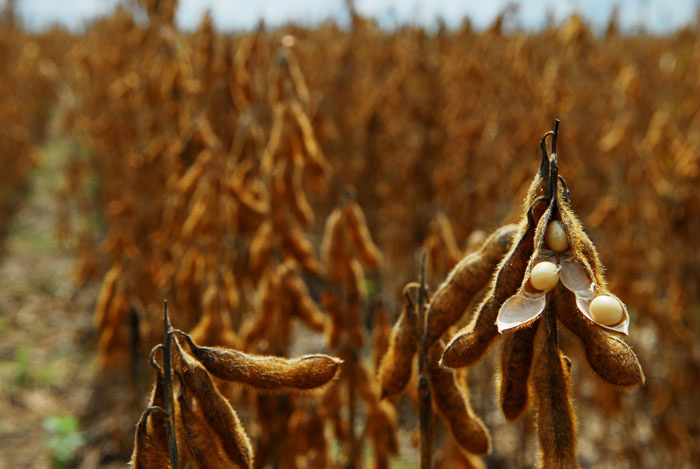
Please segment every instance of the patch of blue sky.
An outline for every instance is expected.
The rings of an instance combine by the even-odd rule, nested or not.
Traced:
[[[536,30],[546,25],[548,18],[559,24],[574,13],[579,13],[597,29],[605,28],[615,4],[619,7],[619,25],[624,30],[634,30],[641,27],[652,33],[661,34],[695,23],[698,16],[699,0],[520,0],[516,14],[509,16],[510,26],[530,30]],[[262,18],[266,25],[273,27],[290,22],[311,26],[330,19],[344,26],[349,22],[344,0],[180,0],[177,15],[178,24],[185,29],[197,28],[205,11],[210,10],[216,27],[225,30],[244,30],[254,28]],[[466,16],[475,28],[486,28],[510,2],[506,0],[355,0],[357,11],[376,20],[382,27],[389,28],[405,24],[434,27],[440,17],[448,27],[458,27]],[[57,23],[75,30],[80,28],[92,19],[109,13],[116,5],[125,0],[18,0],[18,8],[25,25],[34,30],[45,28]]]

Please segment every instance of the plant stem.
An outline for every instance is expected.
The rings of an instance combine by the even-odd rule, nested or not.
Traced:
[[[349,447],[348,462],[347,460],[348,469],[355,469],[357,466],[357,453],[359,449],[357,438],[355,431],[356,406],[357,396],[355,386],[356,378],[357,354],[355,348],[349,344],[347,356],[349,359],[348,368],[349,372],[348,381],[348,404],[349,408],[348,417]]]
[[[164,328],[163,357],[164,379],[165,397],[166,411],[168,415],[167,424],[168,450],[170,455],[171,463],[173,469],[179,469],[179,456],[174,428],[174,409],[172,385],[171,348],[171,332],[172,328],[169,320],[167,300],[164,300]]]
[[[419,338],[419,380],[418,385],[419,407],[420,449],[420,459],[421,469],[431,469],[432,465],[432,411],[431,392],[428,365],[428,352],[425,339],[427,318],[424,304],[426,295],[425,280],[425,253],[422,257],[420,276],[420,286],[418,294],[418,320],[419,326],[418,330]]]

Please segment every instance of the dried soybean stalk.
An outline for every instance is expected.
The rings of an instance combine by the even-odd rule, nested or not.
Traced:
[[[569,368],[559,348],[557,334],[556,315],[555,311],[556,303],[552,302],[545,311],[543,330],[539,336],[533,378],[533,386],[537,416],[537,428],[543,469],[578,469],[579,465],[576,456],[576,423],[570,398],[569,379]]]
[[[171,357],[172,359],[171,349],[171,334],[172,329],[168,313],[168,304],[166,299],[164,302],[164,328],[163,351],[163,375],[164,377],[163,384],[165,400],[165,410],[168,416],[167,425],[168,451],[170,456],[170,460],[173,469],[179,469],[180,465],[179,460],[179,452],[176,439],[174,424],[174,419],[175,411],[173,399],[172,374]]]
[[[432,453],[433,439],[432,410],[430,378],[429,353],[425,339],[427,327],[426,308],[426,300],[427,293],[425,283],[425,255],[423,255],[421,265],[417,304],[417,310],[418,327],[417,327],[419,346],[418,355],[418,403],[420,438],[420,459],[421,469],[432,469]]]

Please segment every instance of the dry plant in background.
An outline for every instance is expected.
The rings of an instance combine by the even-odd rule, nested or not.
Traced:
[[[38,158],[37,144],[41,143],[45,136],[51,102],[56,99],[54,84],[57,78],[58,70],[51,56],[54,52],[39,38],[35,38],[24,32],[16,20],[14,8],[16,4],[9,2],[0,11],[0,121],[2,125],[0,132],[0,236],[4,236],[10,219],[17,209],[26,191],[30,172],[35,165]],[[63,45],[60,36],[58,44]]]
[[[322,387],[334,378],[342,363],[339,359],[326,355],[309,355],[294,359],[271,356],[250,355],[233,349],[221,347],[203,347],[196,344],[190,335],[171,327],[166,304],[164,318],[164,343],[154,348],[151,354],[151,362],[156,371],[156,378],[149,405],[137,423],[131,466],[137,469],[195,467],[205,468],[230,467],[249,469],[254,467],[254,455],[251,443],[235,409],[220,390],[222,381],[238,383],[251,387],[255,392],[307,391]],[[163,365],[155,362],[155,353],[162,349]],[[189,350],[183,350],[178,338],[184,338]]]
[[[700,235],[700,207],[697,196],[700,146],[697,29],[691,28],[663,37],[618,34],[613,22],[606,35],[596,36],[579,17],[537,33],[505,32],[500,21],[484,32],[465,24],[457,30],[442,28],[433,33],[408,26],[389,33],[354,13],[350,31],[328,24],[312,29],[290,26],[231,35],[218,33],[207,18],[196,32],[179,31],[171,20],[176,1],[143,2],[148,22],[135,21],[133,11],[121,9],[64,42],[57,31],[31,37],[51,58],[60,43],[69,53],[55,61],[70,90],[61,132],[74,138],[78,150],[66,169],[59,229],[79,252],[76,280],[104,282],[95,318],[100,330],[99,348],[107,371],[139,362],[160,336],[160,298],[171,298],[178,324],[200,343],[264,352],[271,339],[296,323],[331,332],[332,308],[324,304],[324,264],[317,261],[323,224],[347,184],[351,184],[384,260],[378,283],[385,310],[368,309],[378,318],[401,308],[400,288],[416,276],[412,252],[426,245],[428,279],[440,278],[477,242],[479,230],[490,231],[517,215],[512,200],[530,184],[529,151],[542,123],[559,114],[567,117],[566,165],[578,212],[608,265],[609,290],[624,298],[638,333],[629,339],[645,366],[649,384],[635,393],[617,393],[576,366],[571,369],[574,401],[598,423],[579,428],[590,465],[682,466],[700,458],[694,413],[700,366],[697,349],[700,256],[693,243]],[[523,226],[500,229],[483,247],[484,264],[468,261],[447,280],[464,286],[466,293],[437,290],[433,296],[436,312],[429,338],[437,344],[470,319],[448,305],[470,296],[479,305],[493,271]],[[486,366],[469,369],[471,401],[495,439],[515,430],[492,413]],[[557,336],[575,363],[580,355],[603,367],[595,345],[601,336],[573,325]],[[313,415],[291,403],[290,428],[302,428],[335,418]],[[267,314],[280,319],[277,332],[252,334],[249,346],[243,338]],[[517,343],[530,343],[525,330],[504,350],[509,362],[529,360]],[[573,301],[561,281],[549,294],[544,308]],[[521,450],[503,440],[485,460],[489,464]],[[386,322],[373,330],[373,357],[381,356]],[[320,438],[289,450],[301,455],[309,444],[321,447]],[[510,412],[517,414],[524,405],[513,399]],[[579,336],[585,348],[566,348]],[[265,300],[284,294],[286,305]],[[521,446],[528,450],[532,439],[526,435]],[[535,215],[547,208],[539,201]]]
[[[321,247],[324,273],[330,288],[322,294],[322,303],[330,318],[326,334],[327,343],[344,361],[343,373],[338,381],[329,391],[322,403],[322,412],[329,415],[334,422],[338,439],[343,442],[347,467],[353,468],[362,467],[361,455],[365,436],[372,441],[374,453],[374,467],[378,469],[388,468],[390,456],[398,453],[397,431],[398,427],[398,417],[395,409],[391,404],[380,399],[380,391],[376,378],[362,358],[366,340],[364,331],[367,285],[364,267],[369,271],[369,277],[376,279],[382,263],[382,255],[372,238],[366,223],[364,213],[354,197],[354,190],[346,188],[343,204],[332,211],[327,220]],[[360,436],[356,429],[356,423],[360,414],[360,402],[364,407],[366,427]],[[381,338],[381,324],[375,324],[375,341],[386,343],[386,337]],[[371,313],[382,310],[380,306]]]
[[[404,288],[405,304],[402,312],[393,328],[389,346],[379,368],[379,377],[383,398],[401,393],[411,381],[416,355],[418,376],[416,382],[417,404],[419,417],[421,468],[428,469],[433,466],[433,424],[432,411],[433,405],[443,418],[450,430],[443,440],[443,462],[462,460],[463,467],[480,467],[484,464],[476,456],[486,454],[490,448],[490,436],[482,421],[474,413],[469,402],[466,374],[440,366],[439,362],[444,348],[444,341],[431,339],[428,327],[430,323],[427,308],[430,301],[425,284],[425,268],[422,264],[420,283],[410,283]],[[451,455],[445,450],[456,443],[456,451]],[[411,297],[412,290],[417,290],[416,298]]]

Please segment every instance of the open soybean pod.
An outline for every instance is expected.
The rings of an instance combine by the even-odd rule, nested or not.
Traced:
[[[587,319],[578,311],[574,294],[560,285],[554,291],[554,298],[558,306],[558,319],[579,338],[583,346],[587,360],[594,372],[609,383],[620,386],[636,386],[645,383],[644,374],[637,358],[630,346],[620,339]]]
[[[560,218],[563,225],[574,256],[582,263],[590,280],[595,282],[602,286],[606,285],[604,274],[604,269],[598,253],[593,243],[585,232],[580,221],[573,211],[569,202],[558,197],[558,205]]]
[[[479,250],[464,257],[454,268],[436,292],[429,307],[427,322],[426,344],[431,345],[453,324],[465,313],[474,296],[486,286],[496,267],[510,248],[518,230],[518,225],[506,225],[493,232]]]
[[[482,357],[499,332],[496,323],[501,307],[505,301],[516,293],[522,282],[534,249],[535,229],[540,219],[545,212],[543,204],[538,202],[547,189],[549,182],[549,158],[544,150],[540,168],[531,185],[525,200],[525,212],[511,248],[497,267],[490,284],[490,290],[477,308],[472,321],[455,335],[445,349],[442,360],[443,364],[450,367],[462,367],[472,365]]]
[[[298,358],[291,359],[274,356],[265,356],[251,355],[231,349],[216,347],[201,347],[195,344],[190,336],[180,331],[176,331],[177,334],[183,336],[187,341],[193,354],[211,374],[220,379],[238,382],[249,385],[259,390],[274,391],[290,389],[309,390],[323,386],[334,378],[342,363],[340,359],[326,355],[309,355]]]
[[[251,469],[253,465],[253,452],[251,444],[246,432],[236,412],[225,397],[220,393],[206,368],[186,352],[181,349],[177,341],[173,341],[176,347],[182,381],[182,386],[186,388],[186,392],[196,400],[199,411],[213,431],[219,437],[226,455],[238,467],[245,469]]]
[[[418,348],[418,318],[415,304],[411,300],[404,287],[405,300],[402,312],[392,330],[388,351],[384,356],[379,367],[379,379],[381,387],[381,398],[398,394],[404,389],[410,380],[413,366],[413,360]]]
[[[487,454],[490,448],[490,437],[488,431],[481,420],[473,411],[469,403],[466,385],[459,377],[456,370],[438,366],[444,344],[441,340],[432,345],[429,351],[430,369],[430,380],[434,403],[449,425],[452,434],[456,441],[467,451],[474,454]]]
[[[556,202],[553,198],[548,205],[546,210],[537,223],[534,234],[533,243],[533,249],[522,278],[519,290],[502,304],[495,323],[499,332],[520,328],[535,320],[545,308],[547,292],[558,282],[559,274],[555,263],[556,259],[555,253],[543,247],[545,235],[550,221],[556,211]]]
[[[356,200],[350,200],[345,206],[344,212],[350,240],[360,260],[365,267],[371,270],[377,270],[381,266],[382,258],[381,252],[372,239],[366,220],[364,213]]]
[[[561,202],[561,218],[571,243],[571,253],[562,255],[562,282],[566,288],[572,292],[576,299],[575,304],[577,308],[571,312],[579,312],[588,319],[591,325],[609,330],[614,333],[627,335],[629,330],[630,318],[626,305],[616,297],[608,291],[603,268],[596,249],[593,243],[583,230],[579,221],[566,202]]]

